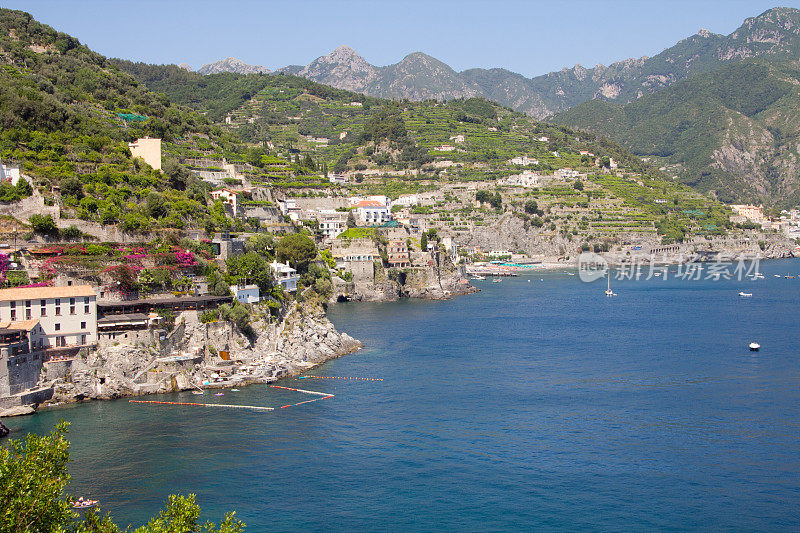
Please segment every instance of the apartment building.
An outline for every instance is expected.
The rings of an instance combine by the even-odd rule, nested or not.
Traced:
[[[90,285],[77,286],[13,288],[0,290],[0,323],[38,320],[42,333],[36,336],[34,349],[96,345],[98,340],[97,333],[97,315],[96,294]]]

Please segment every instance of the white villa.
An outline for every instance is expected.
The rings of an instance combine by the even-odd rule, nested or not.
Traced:
[[[254,284],[249,285],[238,285],[231,288],[236,299],[240,302],[246,304],[256,303],[260,301],[260,296],[259,287]]]
[[[289,292],[293,292],[297,290],[297,282],[299,278],[296,270],[288,265],[274,261],[270,265],[271,270],[275,273],[277,282],[282,286],[285,291]]]

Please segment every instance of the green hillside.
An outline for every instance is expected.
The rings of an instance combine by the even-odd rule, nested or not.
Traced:
[[[554,118],[554,122],[593,131],[616,140],[641,157],[649,157],[677,174],[683,182],[705,192],[711,191],[724,201],[749,201],[781,206],[795,205],[800,199],[800,182],[797,178],[798,162],[797,139],[800,134],[800,122],[796,111],[800,103],[797,85],[800,79],[797,62],[774,63],[746,62],[723,67],[707,74],[702,74],[623,106],[605,101],[586,102]]]
[[[229,225],[221,208],[207,205],[206,186],[175,161],[183,153],[199,152],[244,157],[244,148],[229,131],[213,125],[203,115],[172,103],[166,96],[152,92],[98,54],[81,45],[76,39],[37,22],[27,13],[0,8],[0,157],[4,162],[20,164],[24,172],[34,178],[36,187],[48,203],[59,201],[64,215],[110,224],[118,224],[130,231],[164,228],[206,227],[210,229]],[[147,135],[164,139],[165,165],[163,174],[131,158],[127,143]]]

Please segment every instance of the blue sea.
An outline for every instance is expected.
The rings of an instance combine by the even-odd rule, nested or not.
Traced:
[[[663,279],[614,281],[615,298],[605,298],[605,282],[582,283],[578,276],[561,273],[535,274],[494,283],[477,281],[482,292],[451,300],[337,304],[329,312],[337,327],[364,341],[367,348],[314,369],[313,375],[380,378],[384,381],[285,379],[279,385],[333,393],[335,397],[269,412],[133,404],[125,400],[85,404],[6,421],[18,437],[26,431],[48,432],[60,417],[71,422],[73,494],[97,498],[119,523],[138,525],[157,512],[169,493],[196,493],[206,518],[218,521],[226,510],[235,510],[251,531],[396,530],[709,530],[782,531],[800,529],[800,278],[786,279],[784,273],[800,274],[800,260],[762,262],[766,279],[756,281]],[[313,398],[300,393],[255,385],[217,397],[183,393],[144,398],[171,401],[202,401],[279,407]],[[751,340],[762,344],[760,353],[747,350]]]

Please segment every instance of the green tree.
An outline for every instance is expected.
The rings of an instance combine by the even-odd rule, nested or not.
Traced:
[[[278,243],[276,249],[278,260],[287,262],[299,271],[303,271],[307,269],[308,263],[314,259],[317,253],[314,241],[305,235],[297,233],[285,236]]]
[[[573,184],[573,188],[576,190],[582,191],[584,189],[584,185],[582,181],[580,180],[576,180]]]
[[[147,196],[145,206],[146,213],[152,218],[157,219],[163,217],[167,211],[165,202],[163,197],[161,194],[154,192],[150,192]]]
[[[68,177],[60,181],[60,191],[63,196],[69,196],[74,197],[79,200],[84,196],[83,183],[76,177]]]
[[[265,292],[272,286],[273,281],[270,269],[268,264],[264,257],[255,251],[245,253],[230,257],[226,261],[226,266],[229,276],[238,282],[254,283],[259,286],[260,291]]]
[[[162,168],[163,172],[168,179],[168,187],[179,190],[186,190],[193,180],[193,174],[187,168],[180,164],[176,158],[168,158],[165,162]]]
[[[347,228],[353,228],[357,226],[356,220],[355,217],[354,213],[351,209],[348,214],[347,218],[346,223]]]
[[[12,440],[0,450],[0,532],[63,532],[72,531],[76,533],[119,533],[120,529],[109,516],[101,516],[93,511],[87,511],[82,518],[72,507],[74,498],[64,492],[70,481],[67,465],[69,461],[69,443],[66,438],[68,423],[61,421],[50,435],[40,436],[29,434],[24,441]],[[235,513],[228,513],[218,527],[210,522],[203,525],[199,524],[200,511],[195,495],[186,496],[170,495],[165,508],[145,525],[135,530],[136,533],[243,533],[246,524],[235,518]]]
[[[43,235],[50,236],[58,234],[58,229],[52,216],[48,214],[48,215],[33,214],[28,219],[35,233]]]
[[[534,214],[534,215],[539,213],[538,203],[534,200],[529,200],[525,202],[524,208],[525,212],[529,214]]]
[[[420,244],[421,250],[423,252],[427,251],[428,238],[426,233],[422,233],[420,240]]]

